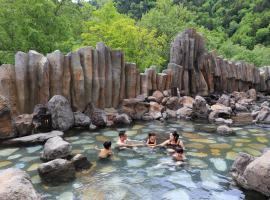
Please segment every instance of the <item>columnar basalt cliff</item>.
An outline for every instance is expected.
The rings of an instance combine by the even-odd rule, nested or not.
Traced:
[[[254,87],[257,91],[266,92],[270,92],[270,67],[258,68],[251,64],[246,63],[242,61],[232,62],[217,56],[215,52],[208,52],[205,47],[204,38],[193,29],[189,29],[178,35],[172,43],[171,48],[170,62],[167,67],[162,73],[158,73],[155,66],[146,69],[144,73],[140,73],[135,63],[129,63],[125,62],[124,53],[118,50],[112,50],[101,42],[96,45],[96,48],[90,47],[85,47],[65,55],[58,50],[51,53],[46,56],[32,50],[27,53],[19,52],[15,55],[15,65],[4,64],[0,68],[0,95],[6,97],[12,108],[13,115],[25,113],[32,113],[35,105],[40,104],[46,104],[50,98],[56,95],[62,95],[68,99],[71,103],[73,111],[83,111],[90,101],[95,106],[102,109],[112,107],[116,108],[121,104],[123,99],[127,99],[134,98],[141,94],[148,95],[150,91],[158,90],[162,92],[173,87],[179,89],[181,95],[200,95],[204,96],[214,93],[220,93],[238,91],[245,91]]]
[[[246,91],[251,88],[255,88],[257,91],[268,92],[270,88],[269,81],[269,68],[257,68],[252,64],[241,61],[233,62],[234,61],[229,61],[220,57],[214,52],[208,52],[205,47],[205,43],[203,37],[197,33],[195,29],[188,29],[176,37],[171,46],[170,61],[167,67],[173,71],[173,86],[179,88],[181,94],[190,95],[208,95],[215,92],[220,93],[238,91]]]
[[[129,63],[125,62],[124,55],[120,50],[112,50],[103,43],[98,43],[96,49],[92,47],[85,47],[65,55],[58,50],[51,53],[46,56],[32,50],[27,53],[19,52],[15,55],[15,65],[2,65],[0,68],[0,94],[6,97],[9,101],[14,115],[25,113],[32,113],[35,105],[40,104],[46,104],[50,98],[56,95],[62,95],[68,99],[71,103],[73,111],[83,111],[88,103],[91,102],[97,107],[102,108],[117,107],[123,99],[130,98],[134,98],[141,94],[147,95],[150,90],[158,90],[162,91],[171,88],[171,78],[172,74],[169,70],[165,70],[164,73],[157,73],[157,69],[153,66],[146,70],[145,73],[140,73],[135,63]]]

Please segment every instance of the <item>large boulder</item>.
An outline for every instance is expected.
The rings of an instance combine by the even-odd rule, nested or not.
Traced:
[[[222,104],[217,103],[217,104],[212,105],[211,108],[212,111],[210,113],[208,119],[209,117],[209,121],[214,122],[215,122],[217,118],[229,119],[230,118],[232,113],[232,109],[229,107],[227,107]]]
[[[230,106],[230,97],[228,95],[224,94],[218,99],[217,103],[222,104],[228,107]]]
[[[248,165],[247,166],[244,172],[243,176],[248,184],[248,186],[249,188],[257,191],[262,193],[267,196],[270,196],[270,175],[269,177],[270,171],[270,151],[268,151],[260,157],[255,159],[255,160]]]
[[[22,137],[22,136],[31,135],[33,132],[34,128],[33,119],[33,115],[31,114],[24,114],[17,116],[15,119],[15,124],[17,135],[17,136]]]
[[[154,119],[158,119],[162,117],[162,112],[164,112],[164,108],[165,110],[164,106],[161,105],[156,102],[150,102],[150,104],[149,115]]]
[[[218,126],[217,131],[218,134],[224,136],[229,136],[234,135],[234,133],[233,129],[229,127],[226,125],[220,125],[222,126]]]
[[[73,127],[74,123],[74,117],[70,104],[66,98],[60,95],[55,95],[49,100],[48,105],[48,109],[52,116],[52,125],[54,129],[65,131]]]
[[[129,124],[133,121],[132,120],[127,114],[123,113],[124,114],[117,114],[114,118],[113,120],[114,124]]]
[[[234,123],[241,124],[251,124],[253,120],[253,118],[251,114],[252,113],[246,112],[242,112],[238,113],[236,115],[232,116],[232,121],[233,119]]]
[[[0,190],[0,199],[3,200],[39,200],[41,199],[39,195],[35,190],[31,182],[31,179],[29,175],[25,172],[19,169],[11,168],[9,168],[4,170],[0,170],[0,181],[1,185]]]
[[[210,110],[209,106],[204,98],[200,96],[196,96],[194,103],[193,101],[192,112],[192,118],[195,119],[207,119],[208,117],[208,113],[209,115]]]
[[[79,111],[75,112],[74,113],[74,126],[77,127],[89,127],[89,126],[91,123],[91,121],[89,117],[83,113]]]
[[[72,156],[71,162],[74,166],[76,170],[77,171],[86,170],[84,169],[89,169],[91,167],[91,163],[88,161],[87,157],[81,154],[79,154],[75,155],[73,158]]]
[[[122,103],[122,108],[121,108],[123,113],[125,113],[133,119],[135,120],[139,120],[142,119],[145,114],[149,112],[149,110],[150,104],[146,102],[145,103],[143,99],[136,98],[132,98],[134,99],[124,99]]]
[[[95,106],[91,103],[89,103],[86,107],[84,111],[82,112],[90,118],[91,122],[91,124],[95,125],[97,127],[105,127],[107,123],[107,116],[105,111],[94,107]]]
[[[176,110],[180,108],[179,99],[178,97],[169,97],[165,105],[166,105],[167,108],[172,110]]]
[[[185,119],[187,120],[191,119],[192,113],[192,111],[193,113],[192,108],[184,106],[184,107],[181,108],[176,111],[176,113],[177,117],[181,119]]]
[[[157,103],[161,103],[164,97],[163,93],[157,90],[158,91],[156,91],[151,95],[154,97],[155,97]]]
[[[256,115],[256,117],[254,121],[254,122],[259,123],[264,123],[269,124],[270,122],[270,108],[266,106],[263,106],[260,110]]]
[[[16,136],[14,125],[14,123],[12,119],[12,116],[9,102],[8,101],[5,97],[1,96],[0,97],[0,139],[6,139],[11,138]]]
[[[257,99],[257,93],[255,89],[251,89],[246,92],[246,93],[248,97],[249,98],[253,100],[254,101],[258,100]]]
[[[230,173],[232,177],[236,182],[237,184],[246,189],[253,190],[255,190],[267,196],[270,196],[270,175],[269,177],[270,169],[270,151],[266,151],[263,155],[257,158],[254,158],[254,157],[244,153],[240,153],[232,165]]]
[[[48,139],[44,146],[44,148],[41,157],[44,160],[51,160],[59,158],[65,158],[70,155],[72,147],[69,142],[64,141],[61,137],[58,136]]]
[[[180,106],[192,108],[194,101],[195,101],[194,98],[193,98],[189,96],[184,96],[180,98],[179,101]]]
[[[49,183],[53,185],[57,185],[63,182],[67,182],[73,180],[75,177],[75,168],[71,161],[70,161],[63,159],[56,159],[45,163],[43,163],[39,165],[38,170],[39,175],[44,182]]]

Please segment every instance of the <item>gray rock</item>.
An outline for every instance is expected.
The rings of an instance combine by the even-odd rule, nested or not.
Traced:
[[[52,138],[51,138],[45,143],[43,151],[41,157],[44,160],[51,160],[59,158],[65,158],[70,155],[72,147],[69,142],[64,141],[61,137],[57,136]]]
[[[233,120],[231,119],[216,118],[215,121],[214,119],[215,124],[225,124],[229,125],[233,124]]]
[[[177,117],[176,112],[176,111],[168,109],[166,109],[166,111],[168,118],[176,118]]]
[[[39,195],[35,190],[31,182],[31,179],[29,175],[25,172],[19,169],[11,168],[9,168],[4,170],[0,170],[0,181],[1,185],[0,194],[0,199],[3,200],[39,200],[41,199]]]
[[[231,128],[226,125],[220,125],[222,126],[218,126],[217,131],[218,134],[224,136],[230,136],[235,134],[232,128]]]
[[[20,115],[15,118],[15,123],[16,131],[19,137],[25,136],[27,135],[31,135],[33,132],[34,128],[33,119],[33,115],[31,114],[22,114],[24,115]]]
[[[89,126],[91,122],[90,118],[86,115],[79,111],[75,112],[74,113],[74,126],[77,127],[89,127]]]
[[[190,108],[185,106],[181,108],[176,111],[176,113],[177,117],[181,119],[187,119],[185,120],[190,119],[191,119],[192,113],[192,108]]]
[[[269,115],[270,113],[270,108],[265,106],[264,105],[258,113],[254,121],[258,123],[270,123]]]
[[[165,107],[161,105],[156,102],[150,102],[149,115],[154,119],[158,119],[162,117],[162,113],[163,113],[165,108],[163,108]]]
[[[71,160],[71,162],[74,166],[77,172],[78,171],[85,170],[85,169],[89,169],[91,167],[91,163],[88,161],[87,157],[81,154],[78,154],[74,156]]]
[[[230,106],[230,97],[228,95],[224,94],[218,99],[217,103],[223,104],[224,105],[228,107]]]
[[[127,114],[123,113],[124,114],[117,114],[113,120],[114,123],[117,124],[129,124],[133,121],[132,120]]]
[[[106,113],[105,111],[94,107],[95,106],[91,103],[89,103],[86,107],[83,113],[87,115],[89,118],[90,116],[91,123],[97,127],[105,127],[107,123],[107,118]]]
[[[254,157],[247,154],[245,154],[241,153],[236,159],[231,169],[230,173],[233,178],[236,182],[237,184],[246,189],[253,190],[257,191],[267,196],[270,196],[270,178],[269,174],[270,170],[270,151],[266,151],[261,157],[255,158]]]
[[[192,118],[195,119],[207,119],[208,117],[208,113],[209,115],[210,110],[209,106],[204,98],[200,96],[196,96],[194,103],[193,101],[192,114]]]
[[[245,106],[241,104],[237,103],[235,105],[235,110],[240,112],[247,111],[248,111],[248,108]]]
[[[75,177],[75,169],[74,165],[70,161],[63,159],[56,159],[45,163],[43,163],[39,165],[38,170],[39,175],[44,182],[49,183],[53,185],[57,185],[63,182],[67,182],[73,180]]]
[[[74,123],[74,117],[70,104],[66,98],[60,95],[55,95],[49,100],[48,105],[48,109],[52,116],[52,125],[54,129],[65,131],[73,127]]]
[[[168,109],[175,110],[179,109],[180,105],[179,107],[179,98],[177,97],[169,97],[169,98],[166,103],[166,106]]]
[[[1,143],[0,144],[4,146],[11,146],[11,145],[15,146],[24,145],[44,143],[49,139],[57,136],[62,137],[63,137],[64,133],[61,131],[50,131],[52,132],[45,133],[41,133],[27,136],[23,137],[6,140]]]
[[[212,112],[210,113],[208,117],[209,121],[214,122],[218,118],[229,119],[231,117],[232,109],[229,107],[227,107],[222,104],[215,104],[211,106],[211,108]]]

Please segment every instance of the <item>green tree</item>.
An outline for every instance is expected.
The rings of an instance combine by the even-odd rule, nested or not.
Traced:
[[[136,22],[132,19],[125,15],[118,13],[113,3],[114,2],[108,2],[99,9],[93,12],[92,18],[88,21],[84,23],[84,27],[83,32],[81,35],[81,43],[75,47],[77,48],[86,45],[95,46],[97,42],[103,41],[105,44],[114,49],[119,49],[123,50],[125,54],[126,60],[132,62],[136,62],[141,70],[153,64],[159,66],[160,66],[165,62],[161,55],[162,48],[164,44],[164,40],[163,36],[156,37],[156,31],[154,30],[149,31],[148,29],[141,27],[136,26]]]
[[[44,1],[36,0],[0,0],[0,63],[7,62],[12,63],[14,55],[18,50],[27,51],[33,49],[45,54],[56,49],[66,51],[72,47],[72,45],[76,39],[74,39],[80,32],[80,23],[77,21],[81,19],[81,6],[72,2],[71,0],[64,0],[60,1],[56,0],[48,0]]]

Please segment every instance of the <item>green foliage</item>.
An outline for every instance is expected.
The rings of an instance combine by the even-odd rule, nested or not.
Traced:
[[[160,55],[161,50],[160,46],[163,46],[164,40],[162,36],[155,37],[157,32],[153,29],[151,31],[145,28],[137,26],[134,20],[125,15],[118,13],[112,2],[108,2],[99,9],[93,12],[91,20],[85,22],[83,32],[81,36],[81,43],[77,47],[86,45],[95,46],[97,42],[101,41],[110,47],[114,49],[122,49],[125,53],[126,60],[132,62],[136,62],[140,68],[142,70],[152,64],[159,66],[163,65],[164,59]]]
[[[71,0],[64,0],[60,1],[56,0],[48,0],[44,1],[36,0],[0,0],[0,51],[8,54],[11,52],[15,53],[17,50],[26,51],[33,49],[45,54],[56,49],[66,51],[71,48],[73,39],[80,29],[80,24],[77,22],[80,15],[80,7],[72,2]],[[6,56],[1,57],[0,63],[12,61]]]
[[[114,0],[114,1],[116,4],[117,9],[120,13],[125,14],[135,19],[140,19],[144,13],[145,13],[155,6],[156,0]]]

